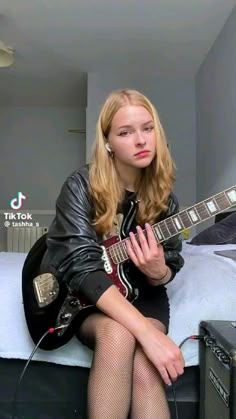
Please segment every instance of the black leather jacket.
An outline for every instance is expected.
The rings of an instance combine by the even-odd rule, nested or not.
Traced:
[[[65,182],[56,203],[56,215],[49,229],[47,237],[47,249],[42,261],[40,272],[52,272],[59,281],[65,282],[71,290],[81,292],[94,305],[99,298],[113,283],[104,270],[103,262],[101,258],[102,254],[102,250],[99,244],[99,239],[91,223],[93,210],[93,204],[88,191],[88,165],[81,168],[70,175]],[[184,261],[179,253],[182,247],[182,243],[178,236],[174,236],[163,243],[166,263],[172,271],[172,279],[183,265]],[[178,202],[174,194],[171,194],[169,198],[169,207],[165,218],[178,212]]]

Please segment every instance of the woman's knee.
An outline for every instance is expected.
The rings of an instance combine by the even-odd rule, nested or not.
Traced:
[[[134,352],[136,343],[135,337],[133,336],[131,332],[122,325],[114,320],[106,316],[104,316],[100,325],[101,326],[97,328],[95,337],[96,345],[109,345],[110,349],[114,348],[114,350],[120,353],[122,350],[129,352]]]
[[[157,370],[151,362],[147,357],[140,346],[138,346],[135,352],[134,358],[133,369],[133,380],[134,384],[139,386],[144,389],[146,388],[147,390],[151,387],[158,384],[159,382],[162,386],[163,384],[162,380]]]
[[[167,330],[165,325],[159,320],[151,318],[148,318],[149,320],[153,325],[155,327],[160,331],[164,333],[165,335],[167,332]]]

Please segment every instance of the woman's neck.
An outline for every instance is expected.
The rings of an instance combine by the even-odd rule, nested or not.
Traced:
[[[123,165],[119,163],[114,164],[116,165],[117,173],[118,171],[123,186],[126,190],[131,192],[135,192],[135,186],[140,176],[141,172],[141,170],[127,165]]]

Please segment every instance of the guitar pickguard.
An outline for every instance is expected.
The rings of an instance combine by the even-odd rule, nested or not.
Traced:
[[[73,320],[82,308],[83,308],[81,304],[79,299],[77,297],[68,294],[61,308],[57,317],[55,328],[58,336],[62,336]]]

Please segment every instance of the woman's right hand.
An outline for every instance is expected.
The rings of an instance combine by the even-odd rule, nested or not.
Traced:
[[[145,334],[138,339],[145,353],[150,360],[158,370],[163,380],[167,385],[171,385],[172,381],[175,381],[179,376],[183,374],[184,370],[184,366],[185,362],[181,351],[177,345],[166,335],[161,331],[156,328],[151,322]]]

